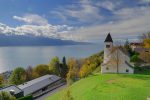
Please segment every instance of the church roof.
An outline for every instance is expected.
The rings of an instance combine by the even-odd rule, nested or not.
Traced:
[[[110,34],[109,32],[104,42],[113,42],[112,38]]]

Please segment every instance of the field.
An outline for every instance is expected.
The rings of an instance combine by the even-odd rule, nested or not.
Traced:
[[[104,75],[98,74],[93,74],[95,75],[90,75],[89,77],[82,79],[72,85],[69,89],[71,92],[71,94],[74,98],[74,100],[147,100],[147,96],[148,98],[150,95],[150,75],[141,75],[135,74],[131,75],[119,74],[102,74]],[[63,97],[65,89],[53,95],[46,99],[47,100],[61,100],[62,96]]]

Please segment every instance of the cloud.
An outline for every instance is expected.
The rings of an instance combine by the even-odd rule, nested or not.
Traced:
[[[150,0],[141,0],[140,3],[150,3]]]
[[[140,35],[142,33],[150,31],[150,16],[150,10],[149,12],[150,7],[137,7],[133,8],[123,8],[114,12],[114,17],[118,19],[119,20],[113,21],[109,22],[111,23],[107,23],[101,24],[88,26],[83,28],[81,28],[71,33],[74,33],[72,37],[77,38],[82,38],[82,40],[90,40],[90,39],[94,40],[98,38],[103,37],[109,32],[110,32],[117,37],[124,36],[129,37],[133,35]]]
[[[118,2],[112,2],[112,0],[106,0],[99,2],[95,3],[94,1],[90,0],[80,0],[82,1],[77,1],[71,5],[63,6],[64,7],[55,8],[51,13],[60,17],[64,21],[70,21],[70,23],[78,23],[78,24],[74,26],[66,25],[52,25],[44,18],[36,14],[31,14],[25,15],[21,17],[17,16],[14,16],[13,18],[24,22],[29,24],[25,25],[22,25],[14,28],[5,25],[1,25],[0,28],[0,32],[5,33],[13,33],[21,35],[30,34],[32,34],[36,36],[45,36],[55,38],[71,40],[84,41],[90,41],[90,40],[94,41],[97,39],[105,38],[105,36],[109,31],[115,37],[124,37],[124,36],[128,37],[132,36],[139,35],[142,33],[150,31],[150,16],[150,6],[144,5],[138,5],[141,1],[137,2],[132,6],[126,5],[128,4],[123,5],[122,3]],[[150,1],[148,0],[141,0],[145,2],[146,2]],[[102,10],[105,9],[104,11]]]
[[[43,25],[47,25],[48,24],[48,20],[36,14],[25,14],[25,15],[21,17],[17,16],[13,16],[13,18],[19,21],[20,21],[30,24]]]
[[[67,37],[64,37],[63,34],[65,34],[74,29],[72,28],[74,27],[72,27],[65,25],[53,25],[49,24],[45,25],[24,25],[16,27],[12,28],[14,27],[10,27],[4,24],[0,23],[0,33],[3,34],[12,35],[10,34],[14,35],[12,34],[19,35],[27,35],[42,36],[52,38],[64,39],[64,40],[68,39],[71,40]]]
[[[54,11],[51,11],[51,13],[56,15],[63,19],[65,21],[68,19],[73,18],[78,21],[79,21],[83,23],[87,23],[102,19],[102,16],[99,14],[100,10],[98,6],[93,6],[93,2],[92,2],[89,0],[82,0],[74,4],[67,6],[66,6],[62,8],[63,7],[58,8]]]
[[[117,7],[115,6],[119,4],[118,0],[116,3],[112,3],[111,1],[106,1],[102,2],[98,2],[96,5],[98,6],[106,9],[112,11],[116,8]]]

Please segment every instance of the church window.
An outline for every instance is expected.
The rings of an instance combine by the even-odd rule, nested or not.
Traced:
[[[106,66],[106,70],[109,70],[108,66],[107,68]]]
[[[126,72],[129,72],[128,68],[127,70],[126,68]]]
[[[110,45],[106,45],[106,48],[110,48]]]

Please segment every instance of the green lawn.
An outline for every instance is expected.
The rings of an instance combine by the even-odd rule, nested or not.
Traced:
[[[96,75],[92,75],[73,84],[70,88],[71,93],[74,98],[74,100],[146,100],[147,97],[150,96],[150,75],[138,75],[132,74],[134,75],[114,74],[102,74],[104,75],[98,74],[94,74]],[[53,95],[46,99],[47,100],[61,100],[65,90],[63,90]]]

